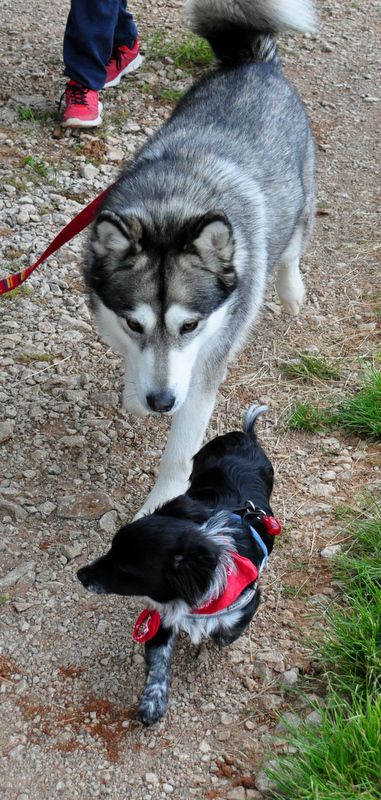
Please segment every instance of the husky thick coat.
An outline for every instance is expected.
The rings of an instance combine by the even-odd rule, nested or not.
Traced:
[[[151,137],[112,187],[91,232],[85,268],[85,277],[100,330],[109,343],[125,356],[126,368],[124,400],[127,410],[140,415],[152,412],[173,414],[173,421],[157,482],[140,513],[146,513],[186,489],[192,457],[201,444],[228,361],[243,344],[261,306],[268,276],[277,267],[277,290],[286,312],[297,314],[305,296],[298,263],[307,243],[314,212],[314,147],[308,120],[300,99],[283,76],[273,33],[284,29],[311,30],[314,26],[313,8],[308,0],[187,0],[185,7],[190,29],[210,42],[219,64],[194,85],[182,99],[165,125]]]

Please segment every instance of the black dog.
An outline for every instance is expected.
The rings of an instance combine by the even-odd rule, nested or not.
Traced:
[[[262,448],[257,443],[254,428],[256,418],[268,408],[252,406],[245,414],[244,432],[232,432],[216,438],[204,446],[195,456],[188,491],[158,509],[152,514],[122,527],[114,537],[111,548],[107,554],[78,571],[78,578],[87,589],[98,594],[106,593],[149,597],[149,608],[142,612],[135,626],[133,636],[136,641],[146,642],[145,653],[147,672],[146,685],[139,704],[138,715],[145,724],[152,724],[164,715],[167,703],[171,656],[177,632],[186,631],[196,644],[203,636],[210,635],[218,645],[230,644],[242,634],[249,624],[260,602],[258,576],[273,546],[273,536],[280,531],[280,523],[273,517],[269,502],[273,486],[273,468]]]

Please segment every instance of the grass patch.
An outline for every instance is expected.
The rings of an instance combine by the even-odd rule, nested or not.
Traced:
[[[1,300],[7,300],[9,301],[19,299],[22,297],[26,297],[34,293],[30,286],[22,285],[3,295]],[[15,272],[19,270],[16,269]]]
[[[311,383],[316,378],[322,380],[333,379],[337,380],[340,376],[340,372],[338,368],[333,362],[326,359],[324,357],[303,352],[297,359],[282,363],[282,369],[285,374],[302,380]]]
[[[8,604],[10,601],[10,595],[7,593],[6,593],[0,596],[0,604],[4,606]]]
[[[148,60],[162,60],[169,58],[173,60],[175,66],[185,72],[191,73],[195,69],[206,66],[214,60],[214,55],[209,45],[205,40],[198,37],[193,34],[189,34],[184,38],[176,40],[169,39],[166,30],[160,29],[148,40],[147,47],[147,56]]]
[[[166,102],[173,104],[177,103],[180,100],[184,93],[182,90],[167,88],[169,89],[164,89],[160,91],[160,97]]]
[[[375,439],[381,439],[381,371],[375,368],[369,371],[361,387],[351,396],[338,400],[328,408],[319,408],[310,401],[295,403],[287,420],[287,427],[295,430],[312,431],[320,430],[325,426],[332,425],[343,428],[358,435]]]
[[[317,431],[322,429],[326,425],[329,420],[327,413],[314,406],[309,400],[305,402],[297,402],[293,407],[287,421],[287,427],[293,430],[310,431]]]
[[[338,424],[355,433],[361,436],[368,436],[376,438],[381,438],[381,371],[373,368],[369,373],[363,384],[360,388],[353,396],[346,399],[340,404],[334,416],[335,424]]]
[[[381,548],[381,503],[374,505],[362,519],[356,521],[352,518],[348,528],[354,535],[348,551],[333,562],[334,577],[342,588],[342,601],[329,609],[324,620],[324,639],[319,645],[319,660],[327,686],[327,700],[324,708],[319,708],[322,724],[317,728],[304,725],[297,729],[291,727],[288,743],[298,749],[294,755],[281,757],[276,769],[268,770],[274,787],[271,793],[272,800],[376,800],[381,798]]]
[[[43,159],[36,158],[32,156],[28,156],[23,159],[22,164],[28,167],[35,173],[43,177],[48,178],[48,171],[47,166]]]
[[[33,109],[29,107],[20,107],[17,111],[18,119],[21,121],[36,121],[36,115]]]
[[[304,727],[298,730],[289,742],[299,751],[290,758],[284,759],[280,769],[268,771],[277,788],[270,796],[277,800],[375,800],[381,797],[380,772],[381,768],[380,746],[381,726],[381,698],[377,698],[374,702],[368,700],[365,706],[357,700],[337,704],[332,700],[330,705],[322,713],[322,724],[317,733],[313,728]]]
[[[289,599],[293,599],[297,598],[301,599],[305,599],[309,597],[309,593],[307,589],[303,585],[299,586],[295,586],[284,584],[282,587],[282,596]]]
[[[174,45],[171,56],[174,60],[176,67],[191,72],[194,67],[201,67],[206,66],[213,62],[214,58],[213,52],[207,41],[191,34],[187,38]]]
[[[27,365],[34,362],[41,362],[52,363],[54,360],[54,355],[50,353],[38,353],[24,352],[19,355],[17,360],[21,363]]]

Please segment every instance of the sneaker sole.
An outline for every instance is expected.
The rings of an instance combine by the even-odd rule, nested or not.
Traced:
[[[121,81],[123,77],[136,70],[140,67],[144,60],[140,53],[127,65],[127,67],[118,74],[113,80],[108,82],[104,85],[103,89],[114,87],[118,85]]]
[[[65,128],[87,128],[96,127],[102,124],[102,115],[103,105],[99,101],[99,113],[98,117],[93,120],[81,120],[83,119],[73,117],[66,120],[61,123],[61,126]]]

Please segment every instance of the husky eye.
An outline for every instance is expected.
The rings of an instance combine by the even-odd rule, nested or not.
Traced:
[[[199,320],[193,320],[186,322],[184,322],[180,329],[180,333],[181,335],[192,332],[196,329],[199,323]]]
[[[132,318],[126,318],[126,322],[128,327],[134,332],[139,334],[143,334],[144,333],[144,329],[142,325],[136,320]]]

